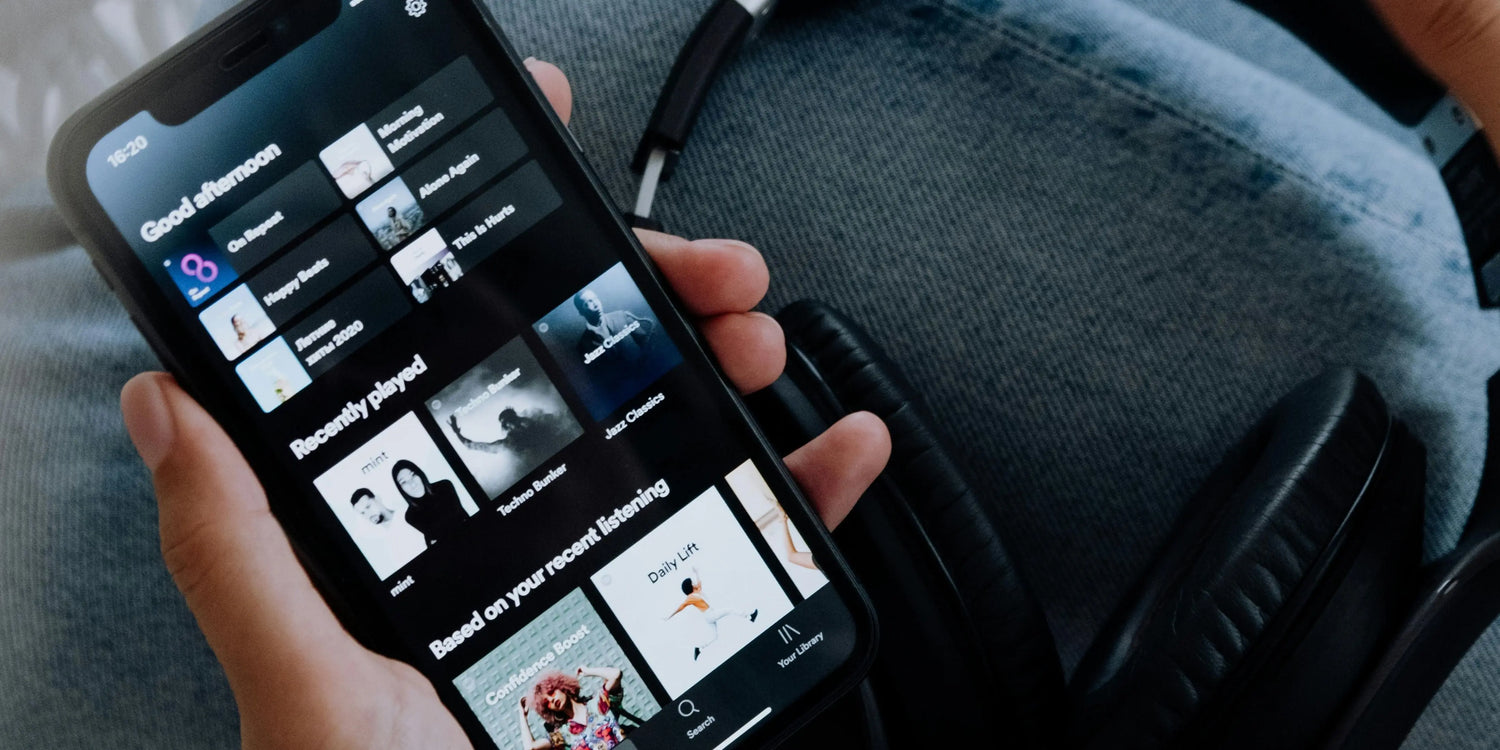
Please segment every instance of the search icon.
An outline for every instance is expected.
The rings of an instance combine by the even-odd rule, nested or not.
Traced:
[[[679,715],[685,718],[689,717],[699,712],[692,700],[681,700],[678,705],[677,708]]]

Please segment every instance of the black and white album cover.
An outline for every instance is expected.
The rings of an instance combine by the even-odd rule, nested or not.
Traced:
[[[493,500],[509,488],[582,434],[583,430],[522,339],[516,338],[427,401],[429,411],[469,471]]]
[[[479,509],[414,413],[408,413],[313,481],[316,487],[378,576],[385,580],[432,545],[439,544]]]

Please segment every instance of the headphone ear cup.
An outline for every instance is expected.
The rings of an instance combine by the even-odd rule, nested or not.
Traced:
[[[778,316],[790,343],[808,358],[844,412],[870,411],[883,419],[891,432],[894,450],[885,475],[897,485],[946,568],[964,606],[1004,705],[991,708],[998,732],[1015,740],[1017,747],[1049,747],[1057,732],[1062,713],[1063,679],[1055,644],[1038,602],[1015,565],[998,533],[999,524],[992,509],[974,492],[930,426],[925,411],[900,372],[860,328],[832,308],[810,301],[791,304]]]
[[[1389,413],[1374,384],[1351,370],[1335,370],[1305,383],[1279,402],[1228,454],[1189,503],[1169,541],[1082,660],[1070,688],[1074,709],[1068,746],[1081,748],[1242,747],[1298,748],[1312,743],[1399,615],[1404,588],[1420,564],[1424,449]]]

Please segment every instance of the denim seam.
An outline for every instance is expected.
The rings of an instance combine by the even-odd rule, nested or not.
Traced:
[[[1339,207],[1367,217],[1434,250],[1448,253],[1452,248],[1450,244],[1413,232],[1408,222],[1403,222],[1371,209],[1365,202],[1354,199],[1341,187],[1306,173],[1289,164],[1263,153],[1207,121],[1201,120],[1149,92],[1051,51],[1033,37],[1015,29],[1003,22],[981,16],[971,9],[954,4],[953,0],[927,0],[941,5],[961,22],[966,22],[1002,37],[1016,46],[1018,51],[1044,63],[1050,63],[1063,72],[1096,84],[1141,105],[1150,107],[1213,140],[1243,154],[1327,197]]]

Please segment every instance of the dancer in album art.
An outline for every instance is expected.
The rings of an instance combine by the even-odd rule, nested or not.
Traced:
[[[800,531],[792,521],[753,462],[748,460],[724,477],[740,506],[760,531],[760,535],[802,596],[809,597],[828,583],[827,579],[819,569]]]
[[[703,580],[695,567],[693,576],[682,581],[681,588],[686,598],[678,606],[665,620],[669,620],[691,607],[701,612],[703,622],[709,626],[710,634],[708,638],[698,643],[693,650],[693,659],[696,661],[704,649],[719,639],[719,621],[730,616],[743,617],[753,624],[759,613],[759,609],[748,611],[716,608],[711,605],[703,593]]]
[[[467,449],[493,454],[510,453],[522,464],[533,465],[544,460],[556,452],[555,446],[569,442],[577,433],[576,423],[571,418],[539,410],[530,410],[523,414],[512,408],[504,408],[495,419],[502,433],[496,440],[484,442],[470,439],[462,433],[457,413],[449,416],[449,425],[460,444]]]
[[[573,676],[555,670],[543,673],[534,682],[530,693],[520,699],[520,729],[522,744],[526,750],[611,750],[624,741],[628,726],[621,721],[622,717],[634,722],[632,729],[642,723],[620,708],[624,690],[621,685],[622,671],[616,668],[579,666]],[[584,677],[600,679],[603,683],[593,697],[583,697],[581,681]],[[547,735],[540,738],[534,737],[528,719],[532,711],[542,719]]]
[[[755,535],[746,533],[741,518],[719,490],[711,486],[590,576],[590,581],[671,700],[679,697],[792,611],[792,599],[760,550]]]
[[[810,551],[798,549],[797,541],[792,532],[790,521],[784,510],[778,505],[754,521],[757,527],[764,532],[768,532],[779,525],[781,532],[780,537],[784,538],[785,544],[785,562],[812,570],[818,570]]]
[[[429,413],[472,476],[491,499],[497,499],[528,474],[536,470],[584,433],[565,401],[523,339],[517,337],[426,400]]]

